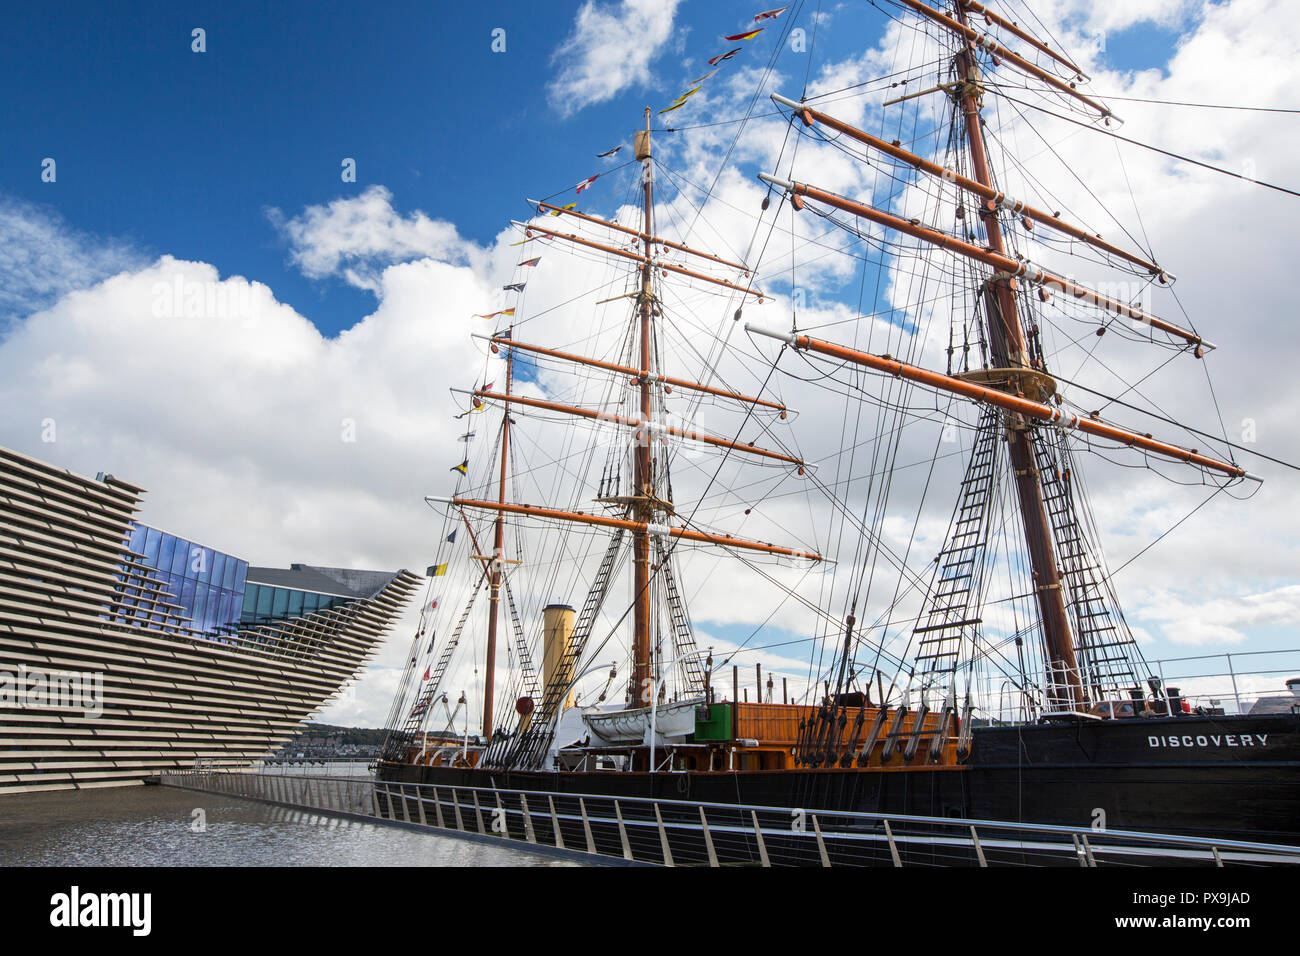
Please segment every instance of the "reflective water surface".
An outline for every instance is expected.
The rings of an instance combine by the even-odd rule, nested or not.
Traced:
[[[0,865],[191,866],[571,866],[575,864],[512,849],[278,807],[241,799],[156,786],[131,787],[0,796]]]

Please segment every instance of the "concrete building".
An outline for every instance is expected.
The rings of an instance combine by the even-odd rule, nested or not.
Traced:
[[[109,475],[88,479],[0,447],[0,793],[135,784],[164,769],[246,763],[272,751],[362,670],[421,579],[407,571],[379,572],[300,565],[284,569],[250,567],[239,559],[135,521],[143,489]]]

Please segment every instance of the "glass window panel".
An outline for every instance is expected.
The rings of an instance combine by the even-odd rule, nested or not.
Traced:
[[[187,581],[187,585],[193,588],[192,607],[192,611],[191,616],[197,626],[203,628],[203,621],[206,610],[208,597],[207,588],[202,585],[194,586],[192,582]]]
[[[273,587],[260,586],[255,586],[258,592],[256,603],[256,618],[261,619],[270,617],[272,610]]]
[[[289,599],[287,613],[291,616],[301,616],[304,609],[304,604],[305,592],[294,590],[289,592]]]
[[[157,561],[154,566],[160,570],[169,572],[176,544],[176,539],[169,535],[161,535],[157,557]]]
[[[211,633],[214,629],[218,617],[220,600],[220,589],[208,588],[208,595],[203,617],[203,625],[205,631]]]
[[[162,535],[156,529],[150,528],[146,528],[146,536],[143,547],[143,553],[146,555],[147,563],[157,568]]]
[[[185,615],[192,618],[194,615],[193,611],[195,599],[195,591],[196,583],[191,579],[182,579],[180,584],[181,596],[180,602],[185,609]]]
[[[287,613],[289,596],[289,591],[281,588],[275,588],[273,607],[272,614],[277,619],[282,618]]]
[[[218,552],[212,552],[210,580],[213,585],[217,587],[226,587],[224,580],[227,557],[224,553]]]
[[[188,567],[190,559],[190,542],[177,538],[175,545],[170,570],[173,574],[183,577],[188,573]]]
[[[233,619],[234,596],[230,592],[222,591],[220,599],[216,624],[222,627],[234,627],[238,622]]]

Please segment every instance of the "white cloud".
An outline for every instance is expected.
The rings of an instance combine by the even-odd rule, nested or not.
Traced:
[[[164,256],[148,266],[90,284],[19,323],[0,347],[0,443],[83,473],[112,472],[147,487],[144,520],[263,565],[282,566],[295,562],[422,572],[437,534],[437,519],[421,501],[445,476],[448,460],[459,453],[449,384],[467,384],[466,375],[487,375],[498,363],[468,336],[470,315],[492,300],[495,290],[469,267],[428,258],[390,266],[375,274],[380,303],[374,313],[334,339],[325,339],[307,319],[276,299],[269,288],[237,276],[222,278],[213,266]],[[386,669],[403,665],[416,616],[408,614],[366,678],[324,717],[374,724],[386,716],[396,675]],[[397,229],[390,247],[377,240],[364,247],[374,259],[410,255],[413,243]],[[54,421],[54,442],[40,439],[46,419]],[[335,203],[340,222],[361,218]],[[318,209],[300,221],[328,221]]]
[[[268,209],[268,217],[289,244],[291,261],[309,278],[319,279],[338,275],[351,285],[377,293],[381,292],[383,268],[394,263],[430,257],[460,264],[480,261],[483,250],[460,236],[454,224],[431,218],[418,211],[405,218],[393,208],[391,192],[382,185],[370,185],[359,197],[337,199],[324,206],[312,206],[288,220],[278,208]]]
[[[576,16],[573,31],[553,55],[553,62],[558,68],[557,74],[548,86],[548,97],[552,105],[564,115],[570,115],[586,107],[607,101],[631,86],[648,84],[651,77],[650,67],[672,38],[675,12],[680,0],[621,0],[616,4],[586,0]]]
[[[1233,596],[1205,601],[1190,600],[1184,595],[1166,593],[1150,600],[1139,609],[1142,619],[1158,621],[1167,639],[1176,644],[1187,645],[1237,645],[1247,640],[1247,630],[1286,626],[1292,627],[1300,622],[1300,585],[1288,585],[1271,591]]]
[[[142,265],[146,259],[126,243],[85,234],[72,229],[53,211],[13,199],[0,197],[0,247],[6,251],[0,258],[0,333],[4,332],[10,321],[27,315],[51,303],[69,291],[85,287],[109,275]]]
[[[1075,24],[1085,33],[1118,31],[1143,23],[1151,23],[1169,29],[1184,27],[1201,10],[1202,4],[1196,0],[1113,0],[1060,0],[1056,10],[1049,10],[1044,16],[1055,13],[1068,23]]]

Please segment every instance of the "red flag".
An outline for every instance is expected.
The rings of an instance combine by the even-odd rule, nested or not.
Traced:
[[[760,22],[767,19],[774,19],[790,7],[788,5],[781,8],[765,11],[755,15],[754,22]]]
[[[540,257],[535,257],[535,258],[525,261],[519,264],[522,267],[534,267],[540,262]]]
[[[426,667],[426,670],[421,682],[430,680],[431,675],[431,671],[429,667]]]
[[[752,39],[765,28],[759,28],[754,30],[730,36],[725,36],[724,39],[729,42],[734,42]]]
[[[740,52],[742,48],[736,48],[726,53],[713,57],[707,61],[708,65],[715,66],[721,62],[730,59]]]
[[[592,185],[599,175],[600,174],[595,174],[576,185],[576,192],[580,194],[585,189]]]

